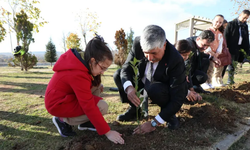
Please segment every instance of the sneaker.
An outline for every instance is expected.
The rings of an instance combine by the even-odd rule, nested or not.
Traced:
[[[214,84],[214,87],[225,87],[225,84]]]
[[[232,85],[236,83],[233,81],[229,81],[228,80],[227,85]]]
[[[215,88],[212,84],[208,84],[212,90],[213,89]]]
[[[72,130],[72,126],[71,126],[65,122],[60,121],[58,117],[53,117],[52,120],[55,126],[56,126],[59,133],[62,137],[75,136],[76,134],[77,133]]]
[[[211,88],[209,84],[208,83],[205,83],[201,84],[201,86],[204,90],[209,89]]]
[[[193,87],[195,91],[195,92],[200,93],[207,93],[208,94],[212,92],[206,91],[200,86],[194,85]]]
[[[246,62],[250,63],[250,60],[249,60],[245,58],[244,59],[242,63],[245,63]]]
[[[78,124],[78,129],[81,130],[87,130],[96,131],[96,129],[90,121],[83,123],[79,125]]]

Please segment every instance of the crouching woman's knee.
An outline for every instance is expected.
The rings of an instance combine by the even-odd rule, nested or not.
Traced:
[[[107,102],[103,101],[105,100],[100,100],[97,104],[97,105],[99,109],[102,114],[103,115],[107,114],[108,110],[108,106]]]

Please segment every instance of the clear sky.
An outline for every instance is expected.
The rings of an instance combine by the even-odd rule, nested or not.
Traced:
[[[79,24],[76,20],[75,16],[76,12],[83,11],[89,8],[91,12],[96,12],[98,16],[98,21],[102,23],[98,31],[99,34],[104,37],[104,40],[115,50],[113,43],[116,30],[124,29],[126,33],[129,32],[130,26],[135,33],[134,36],[139,36],[145,26],[152,24],[160,25],[165,30],[167,39],[172,43],[174,42],[174,29],[175,23],[193,16],[200,16],[206,18],[213,19],[214,15],[221,14],[229,21],[237,17],[232,13],[235,11],[234,4],[231,0],[69,0],[40,0],[39,8],[41,9],[41,16],[49,23],[42,27],[40,29],[39,33],[34,34],[35,42],[30,44],[30,51],[45,51],[46,47],[45,46],[51,38],[58,52],[63,51],[63,41],[62,43],[63,33],[67,34],[71,32],[78,33],[79,37],[82,38]],[[0,43],[0,52],[11,52],[10,40],[9,33],[4,41]],[[187,38],[189,32],[184,30],[178,37],[178,39]],[[15,34],[12,34],[13,48],[16,46]],[[6,7],[8,6],[0,4]],[[83,45],[83,38],[82,43]]]

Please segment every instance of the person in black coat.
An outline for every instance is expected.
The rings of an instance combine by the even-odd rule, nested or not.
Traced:
[[[200,36],[195,36],[187,38],[192,48],[192,51],[193,55],[190,61],[191,67],[191,77],[193,85],[194,90],[199,93],[208,93],[208,91],[203,90],[203,89],[200,85],[206,82],[207,78],[208,78],[207,73],[207,72],[209,65],[209,59],[214,61],[216,63],[220,64],[220,60],[219,60],[216,58],[204,53],[204,52],[210,45],[214,40],[214,35],[212,31],[208,30],[204,30],[198,35]]]
[[[140,61],[138,67],[139,72],[138,75],[139,79],[138,83],[139,85],[139,89],[144,88],[146,91],[148,96],[152,101],[154,103],[161,107],[161,111],[151,122],[149,121],[146,122],[139,127],[134,130],[134,134],[145,133],[149,132],[154,131],[156,126],[167,122],[170,129],[175,129],[179,127],[179,122],[175,115],[181,107],[184,101],[187,94],[187,86],[185,74],[185,65],[183,59],[173,45],[166,39],[165,35],[165,31],[160,27],[156,25],[148,25],[143,31],[142,35],[134,40],[132,49],[129,53],[125,63],[124,64],[121,69],[117,70],[114,75],[114,80],[119,90],[120,95],[122,103],[129,103],[130,105],[129,109],[125,113],[118,116],[117,121],[128,121],[136,119],[136,107],[140,106],[140,101],[136,94],[134,86],[133,76],[135,75],[131,66],[129,62],[135,58]],[[146,73],[151,63],[153,64],[153,78],[148,88],[145,87],[146,80]]]
[[[202,96],[195,92],[194,90],[192,81],[191,76],[191,68],[190,59],[193,54],[191,54],[191,50],[192,48],[188,40],[182,39],[184,40],[178,40],[174,45],[176,49],[180,54],[182,56],[185,63],[186,69],[186,78],[188,86],[188,93],[186,97],[186,102],[185,100],[184,104],[190,104],[192,105],[196,103],[201,100],[202,100]]]
[[[225,29],[224,34],[227,44],[230,54],[231,54],[232,62],[229,66],[228,64],[228,79],[227,84],[234,84],[233,77],[234,79],[234,73],[235,69],[233,65],[233,61],[241,61],[245,58],[241,58],[240,56],[241,54],[240,49],[244,49],[247,55],[249,52],[249,39],[248,26],[246,23],[247,19],[249,18],[250,12],[249,10],[243,10],[239,17],[229,22]],[[226,68],[227,67],[223,68],[226,69]]]

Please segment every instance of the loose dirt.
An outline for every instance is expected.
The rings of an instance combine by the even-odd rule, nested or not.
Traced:
[[[205,149],[206,147],[210,146],[215,142],[216,138],[229,133],[232,133],[236,127],[235,122],[238,119],[235,114],[234,110],[223,108],[219,108],[205,101],[192,105],[184,104],[181,109],[177,114],[178,118],[180,121],[181,125],[179,129],[173,131],[168,129],[166,124],[156,128],[158,129],[153,132],[143,135],[133,135],[132,133],[133,129],[138,125],[132,121],[130,125],[115,121],[110,123],[110,127],[115,130],[123,134],[123,137],[126,143],[125,145],[117,145],[111,142],[104,136],[100,136],[95,132],[88,131],[84,131],[84,133],[76,132],[80,134],[67,143],[66,146],[59,148],[65,150],[80,150],[84,149],[89,150],[114,150],[118,149],[127,150],[161,150],[165,149],[172,150],[185,150],[197,148],[201,149]],[[242,82],[244,83],[234,85],[230,87],[229,86],[217,89],[210,90],[212,95],[223,98],[229,101],[233,101],[236,103],[246,103],[250,102],[250,82]],[[153,116],[148,119],[151,120]],[[141,121],[145,122],[146,120]]]

